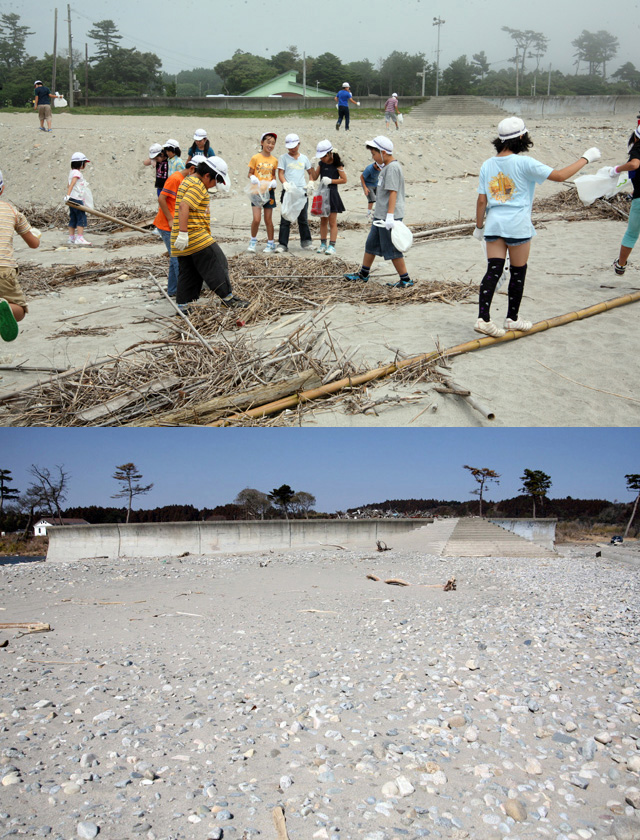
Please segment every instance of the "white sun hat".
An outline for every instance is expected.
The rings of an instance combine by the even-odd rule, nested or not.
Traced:
[[[285,138],[285,148],[292,149],[300,143],[300,139],[298,135],[294,133],[288,134]]]
[[[317,145],[316,154],[316,158],[320,159],[329,153],[333,151],[333,147],[331,142],[327,139],[320,141]]]
[[[521,136],[527,132],[526,125],[522,119],[514,116],[503,119],[498,126],[498,135],[501,140],[507,140],[516,138]]]
[[[202,140],[206,139],[208,135],[207,136],[207,131],[204,129],[197,129],[194,133],[193,138],[195,141]]]
[[[162,146],[158,143],[153,143],[149,148],[149,159],[155,159],[163,150]]]
[[[393,142],[385,136],[379,135],[372,140],[365,143],[366,147],[376,149],[379,151],[389,154],[393,154]]]

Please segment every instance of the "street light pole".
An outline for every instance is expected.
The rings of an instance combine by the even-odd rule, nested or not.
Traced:
[[[433,17],[433,25],[438,27],[437,45],[436,58],[436,85],[435,96],[437,97],[439,94],[439,67],[440,45],[440,27],[446,22],[438,17]]]

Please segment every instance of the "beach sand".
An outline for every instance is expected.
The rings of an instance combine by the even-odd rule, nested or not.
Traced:
[[[52,631],[25,635],[5,629],[0,717],[2,731],[0,828],[7,835],[62,838],[103,836],[117,840],[206,840],[275,837],[272,808],[283,806],[290,838],[387,840],[418,837],[495,840],[638,838],[640,834],[640,663],[638,659],[638,545],[565,547],[552,559],[460,558],[424,554],[408,537],[384,553],[319,548],[237,555],[110,559],[71,563],[23,563],[2,566],[3,590],[10,594],[1,620],[50,623]],[[403,588],[366,579],[368,573],[409,581]],[[435,586],[456,575],[458,590],[448,593]]]
[[[351,413],[339,399],[294,418],[304,426],[638,426],[640,419],[638,302],[582,321],[451,359],[451,378],[489,408],[496,418],[489,421],[458,397],[434,392],[432,384],[384,380],[367,388],[376,412]],[[358,176],[369,160],[363,142],[384,130],[384,120],[353,119],[350,133],[337,133],[331,120],[271,117],[260,120],[54,115],[54,133],[39,133],[34,115],[3,115],[0,129],[11,151],[4,157],[5,197],[23,206],[54,207],[65,193],[69,154],[80,149],[93,161],[88,175],[98,210],[117,201],[148,208],[150,217],[156,208],[152,172],[141,164],[150,143],[171,136],[184,141],[185,152],[194,128],[207,127],[215,150],[227,160],[233,180],[231,193],[212,201],[213,230],[228,257],[245,252],[250,216],[244,189],[247,162],[257,148],[256,139],[267,127],[279,133],[276,153],[283,151],[283,135],[294,130],[302,137],[302,151],[312,157],[318,140],[328,136],[345,158],[348,184],[340,190],[348,211],[341,218],[360,226],[339,232],[337,272],[360,265],[366,233],[366,208]],[[7,393],[30,385],[46,374],[5,369],[21,364],[68,368],[123,351],[137,341],[159,335],[155,312],[171,316],[172,308],[148,278],[132,272],[120,280],[74,287],[30,297],[30,310],[15,344],[0,346],[0,388]],[[534,239],[521,314],[534,323],[640,290],[640,276],[632,258],[627,274],[618,278],[611,267],[625,229],[624,219],[568,221],[556,217],[539,225]],[[482,161],[491,155],[495,118],[440,117],[429,125],[407,116],[403,128],[392,135],[407,183],[407,224],[455,223],[474,219],[477,177]],[[394,361],[396,348],[409,357],[478,338],[473,329],[477,315],[477,295],[462,302],[370,305],[337,304],[326,319],[345,352],[358,346],[352,361],[358,372]],[[604,161],[585,168],[585,173],[624,160],[630,123],[622,117],[528,119],[534,143],[532,155],[553,166],[565,166],[593,144],[601,148]],[[67,229],[45,230],[38,252],[17,246],[18,259],[48,266],[163,255],[162,242],[139,244],[140,234],[93,234],[90,222],[87,234],[94,246],[83,250],[66,248]],[[480,283],[485,265],[481,245],[468,235],[454,240],[418,242],[407,255],[407,265],[416,284],[438,281]],[[52,338],[62,327],[106,325],[107,335]],[[377,259],[370,283],[384,284],[394,278],[392,265]],[[537,189],[536,198],[552,197],[568,188],[547,182]],[[499,293],[491,311],[499,324],[506,313],[506,294]],[[304,255],[292,235],[290,256],[273,258],[295,260]],[[105,243],[121,239],[128,245],[105,252]],[[263,228],[259,245],[266,244]]]

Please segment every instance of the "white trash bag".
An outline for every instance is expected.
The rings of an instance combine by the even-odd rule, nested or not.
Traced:
[[[403,122],[403,115],[402,113],[398,113],[397,116],[397,120],[399,124],[402,124]]]
[[[281,206],[281,216],[288,221],[292,223],[296,221],[307,200],[306,190],[294,185],[290,185],[289,189],[285,191]]]
[[[85,206],[91,209],[94,209],[94,201],[92,192],[89,185],[85,180],[84,188],[83,201]]]
[[[603,167],[594,175],[583,175],[573,179],[580,199],[585,206],[593,204],[597,198],[611,198],[626,186],[629,181],[629,173],[625,171],[617,174],[613,177],[609,175],[609,167]]]
[[[396,220],[393,227],[390,232],[393,245],[396,249],[404,254],[410,249],[413,243],[413,235],[410,229],[401,221]],[[378,227],[385,228],[385,222],[381,220],[377,220],[372,223]]]
[[[262,207],[270,201],[270,182],[262,181],[256,184],[250,182],[245,188],[244,191],[250,197],[251,205],[254,206]]]
[[[56,97],[53,102],[54,107],[67,107],[68,103],[66,99],[58,93],[56,91]]]

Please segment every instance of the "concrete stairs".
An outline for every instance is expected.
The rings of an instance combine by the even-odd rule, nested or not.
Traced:
[[[554,552],[542,547],[511,532],[489,521],[474,517],[458,519],[452,533],[442,551],[442,556],[451,557],[457,556],[462,557],[523,557],[540,558],[557,556]]]
[[[504,110],[480,97],[459,95],[461,96],[446,96],[432,97],[421,104],[413,108],[407,118],[410,122],[431,123],[441,116],[450,116],[487,118],[492,124],[509,115]]]
[[[438,519],[433,522],[409,532],[397,536],[389,543],[390,547],[408,551],[417,551],[438,556],[441,555],[457,524],[458,519]]]

